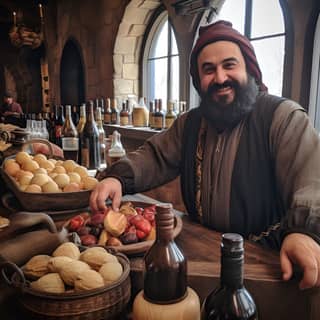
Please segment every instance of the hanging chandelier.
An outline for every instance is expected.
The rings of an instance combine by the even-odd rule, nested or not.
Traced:
[[[16,12],[13,12],[13,26],[9,32],[10,42],[15,46],[19,48],[23,46],[28,46],[34,49],[38,48],[42,43],[44,39],[44,22],[43,9],[42,4],[39,4],[40,26],[40,30],[41,31],[37,32],[29,28],[22,24],[17,24],[17,16]]]

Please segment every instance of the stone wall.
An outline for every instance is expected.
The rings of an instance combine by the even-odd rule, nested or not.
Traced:
[[[142,42],[146,27],[153,12],[162,2],[159,0],[132,0],[126,7],[124,15],[120,24],[115,44],[113,57],[114,69],[114,96],[124,99],[130,94],[139,95],[139,61]]]

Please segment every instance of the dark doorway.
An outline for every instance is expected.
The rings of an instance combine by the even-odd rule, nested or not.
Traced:
[[[2,104],[3,103],[2,98],[4,95],[6,89],[4,73],[4,69],[3,65],[0,64],[0,93],[1,99],[0,104]]]
[[[68,40],[64,48],[61,61],[60,72],[61,103],[61,104],[66,105],[79,105],[85,101],[84,82],[84,74],[82,61],[81,56],[79,50],[77,46],[73,40]]]

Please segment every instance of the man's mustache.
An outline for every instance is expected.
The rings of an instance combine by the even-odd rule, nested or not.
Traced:
[[[210,95],[214,93],[217,91],[227,87],[229,87],[237,89],[239,86],[237,82],[236,81],[232,81],[228,80],[221,84],[217,83],[212,84],[208,86],[207,91],[206,93]]]

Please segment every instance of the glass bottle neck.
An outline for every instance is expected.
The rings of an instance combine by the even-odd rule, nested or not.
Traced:
[[[221,274],[220,279],[222,287],[223,286],[231,289],[235,289],[243,287],[243,271],[244,257],[243,253],[226,253],[222,252],[221,261]]]
[[[91,103],[89,106],[87,117],[88,118],[88,122],[94,122],[94,119],[93,106]]]

